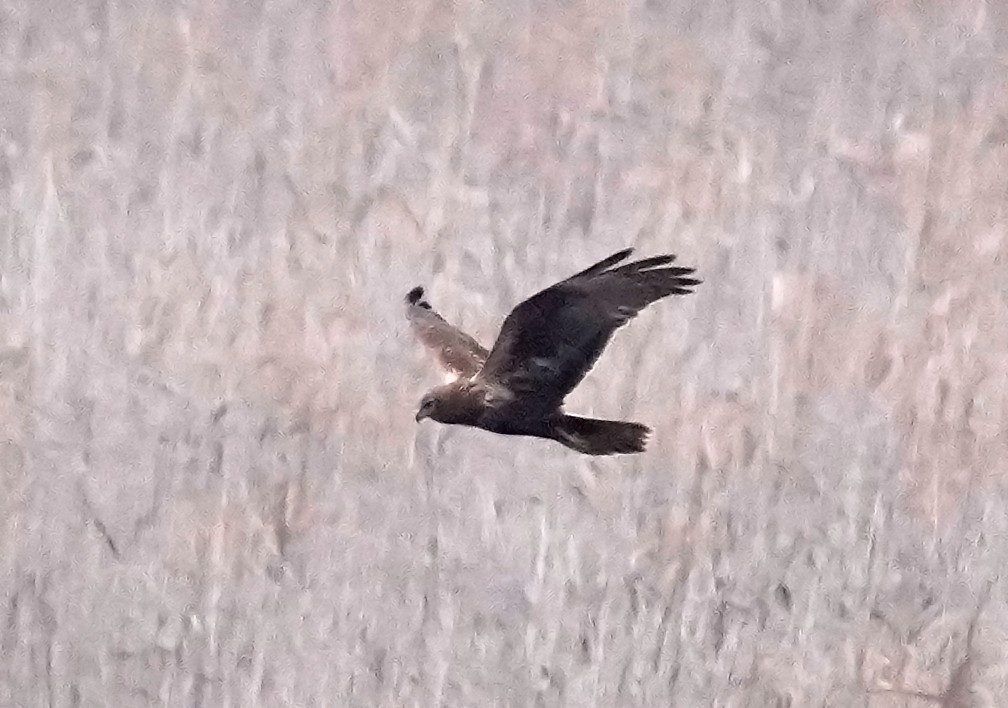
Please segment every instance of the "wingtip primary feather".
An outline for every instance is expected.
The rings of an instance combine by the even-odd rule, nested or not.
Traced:
[[[624,260],[630,256],[633,252],[635,248],[629,247],[615,253],[610,256],[571,276],[568,280],[603,271]]]
[[[407,305],[423,307],[423,308],[430,309],[430,305],[423,299],[425,292],[423,286],[417,286],[410,290],[405,299]]]
[[[616,270],[623,272],[642,272],[650,270],[659,270],[657,269],[667,270],[662,266],[667,266],[675,261],[677,257],[676,255],[666,254],[636,261],[622,266]]]
[[[633,254],[635,249],[632,247],[628,247],[615,253],[595,266],[604,269],[610,267],[615,264],[623,261],[628,258]]]

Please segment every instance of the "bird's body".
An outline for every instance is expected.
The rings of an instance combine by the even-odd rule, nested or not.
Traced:
[[[615,267],[629,256],[633,249],[626,249],[523,301],[509,314],[491,351],[487,351],[476,340],[447,323],[423,298],[424,290],[417,286],[407,296],[407,315],[415,333],[424,344],[434,350],[442,364],[459,378],[426,394],[415,418],[430,418],[441,423],[473,426],[500,434],[548,438],[588,455],[642,452],[650,429],[637,423],[591,419],[568,415],[562,410],[563,400],[597,361],[613,333],[653,301],[675,294],[686,294],[701,281],[688,277],[695,269],[671,266],[675,256],[659,256]]]

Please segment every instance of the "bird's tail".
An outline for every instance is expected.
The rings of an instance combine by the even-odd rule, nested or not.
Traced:
[[[563,415],[556,419],[552,429],[553,439],[574,450],[591,455],[603,455],[637,453],[644,451],[647,438],[651,432],[649,428],[638,423],[593,419],[567,415]]]

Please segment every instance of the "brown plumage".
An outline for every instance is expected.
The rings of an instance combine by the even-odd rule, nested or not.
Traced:
[[[620,265],[633,251],[627,248],[519,303],[505,320],[493,348],[489,352],[474,339],[448,323],[425,301],[423,287],[415,287],[406,297],[408,319],[415,334],[458,379],[427,392],[415,417],[418,422],[426,417],[442,423],[477,427],[500,434],[548,438],[587,455],[643,452],[650,429],[632,422],[589,419],[565,414],[562,407],[564,399],[591,369],[615,332],[648,305],[667,296],[690,293],[701,281],[691,278],[694,268],[671,266],[676,256],[662,255]]]

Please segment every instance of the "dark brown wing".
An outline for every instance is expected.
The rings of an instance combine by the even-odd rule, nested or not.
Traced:
[[[428,348],[433,351],[442,365],[451,372],[461,377],[472,377],[481,369],[488,356],[488,351],[470,336],[447,322],[438,314],[424,298],[424,289],[418,286],[410,291],[406,297],[407,315],[412,330],[419,340]]]
[[[597,360],[616,329],[625,324],[652,302],[671,295],[690,293],[701,281],[689,277],[694,268],[671,266],[676,256],[666,255],[649,258],[615,267],[630,256],[632,249],[626,249],[529,298],[517,306],[506,319],[497,340],[478,377],[483,383],[507,389],[515,398],[511,401],[501,400],[500,405],[507,415],[545,415],[557,409],[571,390],[581,381]]]

